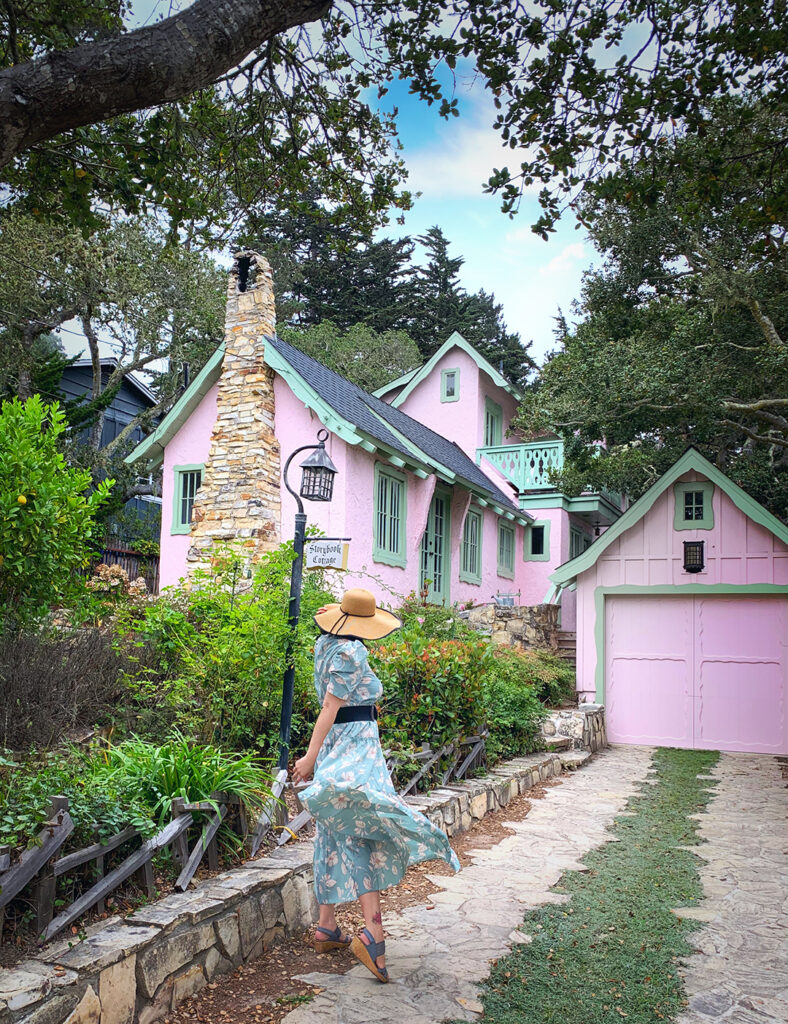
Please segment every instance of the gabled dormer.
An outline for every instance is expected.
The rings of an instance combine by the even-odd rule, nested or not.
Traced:
[[[506,379],[501,372],[458,333],[454,332],[423,366],[406,374],[374,392],[376,396],[427,424],[448,439],[454,441],[472,458],[480,447],[513,443],[507,434],[521,396],[520,391]]]

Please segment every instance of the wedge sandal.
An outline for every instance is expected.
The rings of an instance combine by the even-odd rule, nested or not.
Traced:
[[[347,949],[351,944],[351,937],[343,939],[341,930],[338,926],[334,931],[321,926],[317,926],[312,944],[316,952],[323,953],[338,949]],[[322,933],[325,938],[320,938],[318,933]]]
[[[376,942],[369,929],[365,928],[361,931],[369,940],[368,945],[358,936],[353,937],[350,947],[351,951],[362,964],[382,983],[389,983],[389,977],[387,969],[378,967],[376,961],[378,957],[385,954],[385,941]]]

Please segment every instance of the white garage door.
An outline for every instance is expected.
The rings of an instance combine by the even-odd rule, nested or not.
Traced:
[[[781,596],[607,596],[605,604],[605,693],[608,735],[612,742],[641,743],[692,748],[788,754],[788,718],[786,714],[788,663],[788,599]]]

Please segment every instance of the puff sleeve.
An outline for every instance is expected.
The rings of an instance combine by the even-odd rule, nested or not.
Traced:
[[[341,700],[350,701],[352,694],[363,677],[363,672],[366,650],[359,641],[348,641],[341,644],[331,659],[328,668],[328,678],[325,692],[330,693]]]

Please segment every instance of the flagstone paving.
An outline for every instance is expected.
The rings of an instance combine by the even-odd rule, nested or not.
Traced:
[[[765,1024],[788,1021],[788,790],[777,759],[766,755],[723,754],[709,775],[719,781],[706,813],[699,815],[699,836],[707,842],[692,849],[705,860],[700,870],[705,899],[695,911],[679,911],[679,915],[703,922],[703,928],[689,939],[699,952],[690,958],[683,972],[690,1006],[676,1024],[707,1024],[711,1021],[735,1024]]]
[[[651,748],[619,747],[604,751],[537,801],[523,821],[509,824],[514,833],[492,848],[471,852],[473,863],[454,876],[430,876],[442,890],[432,897],[436,909],[412,907],[384,921],[387,933],[387,962],[392,978],[391,985],[379,985],[361,965],[344,975],[313,973],[300,978],[324,990],[310,1003],[295,1010],[283,1019],[288,1024],[434,1024],[447,1018],[477,1020],[481,1009],[476,985],[489,974],[489,961],[506,954],[514,942],[528,942],[528,936],[517,930],[527,910],[548,902],[562,902],[566,898],[549,890],[566,870],[583,870],[582,859],[588,851],[612,838],[606,829],[647,776],[651,759]]]

